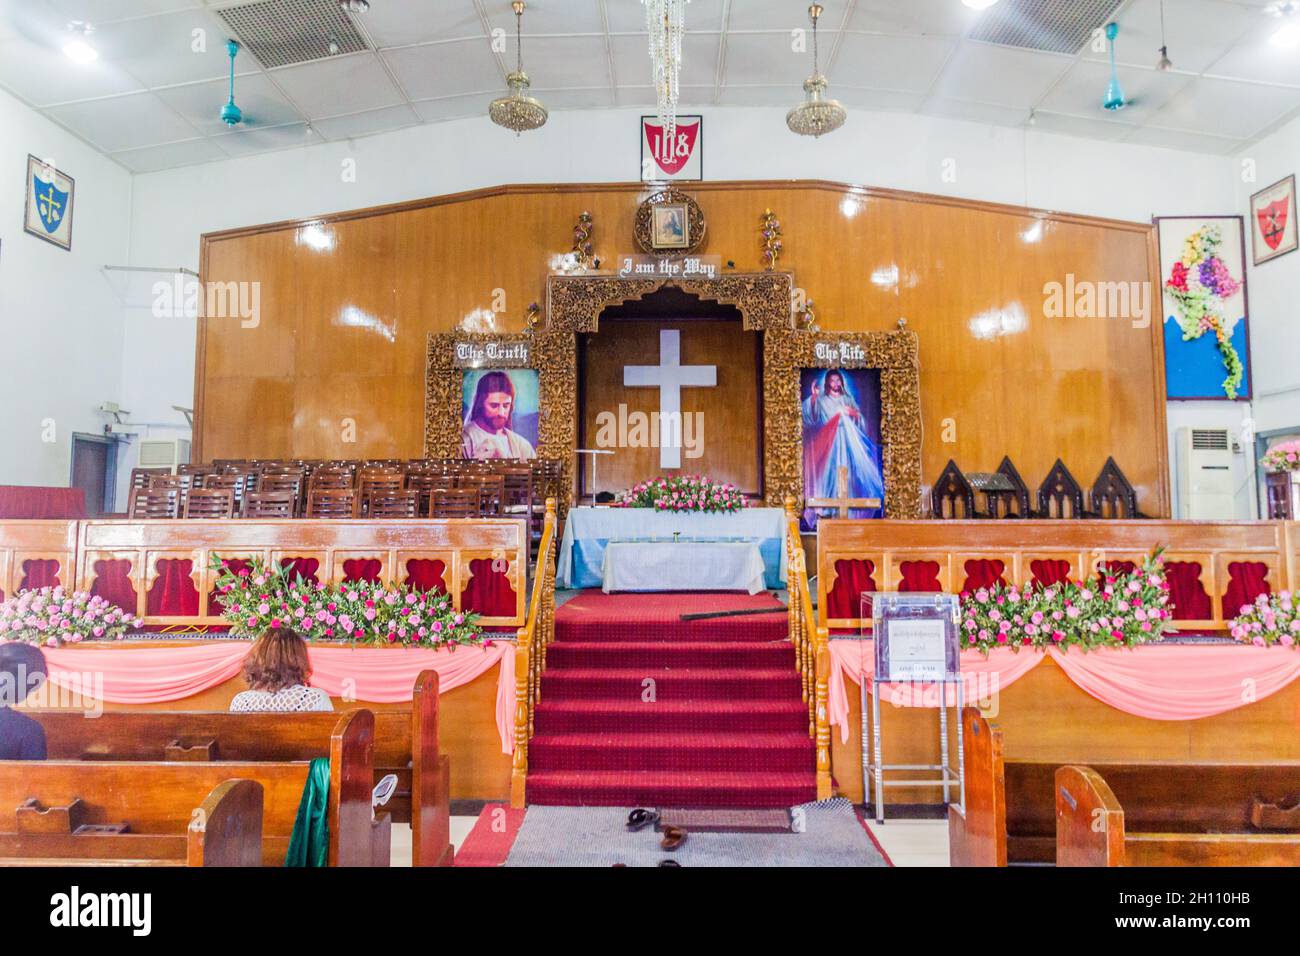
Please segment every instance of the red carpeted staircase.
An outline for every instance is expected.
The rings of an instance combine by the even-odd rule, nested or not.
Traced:
[[[527,799],[530,804],[564,805],[741,808],[789,807],[816,798],[814,745],[808,734],[809,719],[786,630],[784,607],[769,595],[671,593],[606,595],[593,590],[580,594],[556,610],[556,640],[549,650],[529,753]],[[773,613],[682,623],[680,613],[770,607]]]

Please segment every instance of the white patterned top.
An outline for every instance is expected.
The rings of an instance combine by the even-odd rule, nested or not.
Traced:
[[[284,712],[307,711],[333,711],[333,705],[328,695],[322,690],[304,685],[298,684],[286,687],[274,693],[260,690],[247,690],[236,695],[232,700],[229,708],[230,712]]]

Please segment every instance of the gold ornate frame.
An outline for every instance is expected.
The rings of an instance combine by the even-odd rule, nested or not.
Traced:
[[[920,517],[921,433],[918,339],[911,331],[851,333],[813,332],[794,328],[792,274],[774,272],[730,273],[713,278],[619,277],[611,275],[554,275],[548,276],[544,324],[534,333],[492,334],[430,333],[426,366],[425,455],[432,457],[457,457],[461,442],[461,379],[452,359],[455,341],[528,341],[531,345],[529,366],[539,370],[539,455],[561,459],[564,468],[562,515],[572,503],[577,435],[577,334],[597,332],[604,308],[637,299],[670,285],[705,300],[733,305],[741,312],[744,329],[764,333],[764,485],[767,504],[780,507],[787,496],[802,499],[802,420],[800,408],[800,370],[820,366],[813,353],[817,342],[861,346],[866,358],[852,366],[881,369],[882,435],[887,518]]]

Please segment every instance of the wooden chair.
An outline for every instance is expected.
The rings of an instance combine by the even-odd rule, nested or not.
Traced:
[[[1089,494],[1091,510],[1089,517],[1107,519],[1136,518],[1147,518],[1138,510],[1136,491],[1111,456],[1109,457],[1094,482]]]
[[[997,470],[998,473],[1006,477],[1015,489],[1014,498],[1018,512],[1014,515],[1007,513],[1004,517],[1028,518],[1033,516],[1029,489],[1011,460],[1008,456],[1004,456]]]
[[[163,467],[150,467],[146,468],[133,468],[131,472],[130,490],[148,487],[151,479],[158,476],[172,475],[172,469]]]
[[[336,490],[352,490],[355,486],[354,475],[350,470],[328,466],[316,470],[312,475],[308,489],[309,493],[313,491]]]
[[[203,487],[208,490],[231,490],[233,498],[235,511],[238,513],[242,511],[243,503],[246,499],[248,492],[247,475],[238,473],[215,473],[205,476]]]
[[[177,486],[165,488],[136,488],[131,491],[128,515],[130,520],[178,518],[180,513],[180,490]]]
[[[512,465],[501,468],[500,473],[503,480],[503,488],[501,514],[525,517],[531,519],[535,504],[532,468],[525,466]]]
[[[233,517],[235,513],[234,493],[232,489],[215,489],[191,488],[185,498],[183,517],[187,519],[194,518],[220,519]]]
[[[357,517],[358,504],[356,491],[350,489],[314,489],[309,491],[306,515],[310,519],[345,519]]]
[[[284,492],[292,495],[294,502],[294,513],[290,517],[297,516],[303,512],[306,487],[305,479],[302,473],[298,471],[286,472],[264,472],[258,479],[257,490],[267,492]]]
[[[969,482],[954,460],[950,459],[932,489],[932,518],[939,519],[974,518],[979,516],[976,510],[974,492]]]
[[[363,498],[364,512],[367,517],[374,519],[402,519],[419,517],[420,497],[418,491],[406,491],[383,492],[371,494]]]
[[[1059,457],[1038,490],[1038,512],[1035,517],[1058,519],[1080,519],[1085,517],[1083,489]]]
[[[297,497],[290,491],[255,491],[247,493],[244,497],[242,512],[243,518],[288,519],[296,517],[299,511]]]
[[[430,472],[423,471],[419,472],[409,472],[406,476],[406,489],[418,493],[418,510],[420,514],[427,514],[429,506],[429,494],[433,489],[450,487],[446,477]]]
[[[434,489],[430,492],[428,518],[467,518],[480,517],[481,495],[478,487],[465,487],[461,488],[442,488]]]
[[[485,516],[495,516],[502,513],[502,502],[504,495],[504,477],[494,474],[486,474],[476,475],[462,474],[455,479],[455,487],[472,488],[478,492],[480,500],[478,514]]]

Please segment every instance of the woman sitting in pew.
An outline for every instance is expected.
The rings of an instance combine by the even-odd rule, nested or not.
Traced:
[[[0,760],[44,760],[47,756],[46,739],[43,727],[37,721],[11,708],[20,703],[44,682],[47,671],[43,654],[37,646],[16,642],[0,645]]]
[[[268,630],[256,640],[243,665],[243,676],[251,689],[235,695],[230,705],[230,712],[265,712],[332,711],[333,705],[328,695],[322,690],[308,686],[307,682],[311,672],[306,643],[293,629],[282,627]]]

